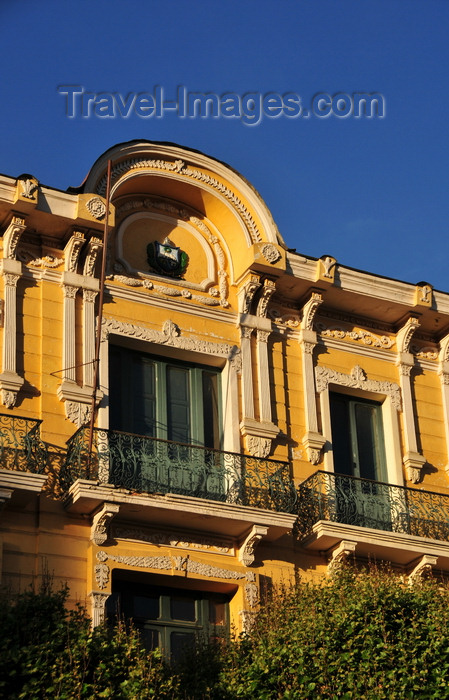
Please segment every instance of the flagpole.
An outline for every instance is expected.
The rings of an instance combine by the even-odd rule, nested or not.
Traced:
[[[99,370],[99,361],[103,312],[104,294],[104,288],[106,268],[107,251],[109,227],[110,194],[111,184],[111,171],[112,167],[110,158],[107,163],[106,209],[105,216],[103,244],[101,272],[99,287],[99,296],[96,338],[95,353],[93,362],[94,366],[93,388],[89,432],[88,455],[88,479],[91,465],[94,428]]]

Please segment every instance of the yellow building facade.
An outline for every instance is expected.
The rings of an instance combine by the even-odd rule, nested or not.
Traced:
[[[135,619],[151,645],[161,645],[173,654],[200,631],[219,636],[229,629],[248,630],[263,591],[280,584],[324,575],[344,556],[388,562],[406,575],[449,571],[449,296],[424,283],[413,285],[350,269],[328,255],[313,259],[288,249],[262,199],[246,180],[224,163],[178,145],[135,141],[115,146],[95,161],[82,187],[64,192],[46,187],[31,175],[0,177],[0,220],[2,239],[0,474],[0,585],[21,591],[50,574],[56,586],[68,583],[71,603],[86,602],[95,625],[118,609]],[[96,370],[98,375],[93,427],[91,421]],[[108,205],[108,160],[111,173]]]

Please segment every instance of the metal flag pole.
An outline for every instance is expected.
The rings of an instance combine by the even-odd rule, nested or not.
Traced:
[[[88,472],[90,472],[91,461],[92,457],[93,436],[96,406],[97,390],[99,371],[99,360],[101,337],[101,331],[103,312],[104,288],[106,266],[109,224],[110,193],[111,185],[111,160],[108,160],[107,165],[106,209],[105,218],[103,244],[101,273],[100,277],[99,292],[99,298],[96,339],[94,362],[94,369],[93,388],[91,409],[88,450]]]

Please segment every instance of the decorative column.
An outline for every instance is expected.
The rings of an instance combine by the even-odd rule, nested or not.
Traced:
[[[95,311],[95,301],[98,291],[84,288],[83,291],[83,387],[93,387],[96,330]],[[95,237],[89,241],[87,253],[84,264],[83,273],[85,277],[93,278],[95,273],[95,265],[98,256],[103,247],[101,240]]]
[[[418,452],[417,439],[417,435],[413,405],[413,400],[411,384],[411,371],[414,366],[414,356],[409,350],[412,337],[416,329],[420,327],[420,323],[416,317],[410,317],[397,334],[397,344],[398,354],[396,363],[399,368],[400,381],[403,403],[404,431],[405,453],[403,461],[406,468],[407,478],[414,483],[419,483],[421,476],[421,471],[426,461],[424,457]]]
[[[268,349],[268,339],[272,329],[271,321],[266,316],[268,303],[275,290],[275,282],[269,279],[265,279],[257,305],[257,315],[250,313],[255,293],[261,288],[258,275],[250,275],[249,279],[239,292],[240,309],[244,309],[239,315],[239,321],[241,336],[243,418],[240,424],[241,431],[246,440],[246,445],[250,454],[259,457],[268,457],[271,451],[272,441],[279,433],[279,429],[272,421]],[[251,343],[252,335],[255,330],[257,335],[257,359],[259,402],[259,419],[255,418],[253,378],[253,363]]]
[[[313,328],[313,321],[318,308],[324,302],[321,293],[313,291],[311,296],[303,308],[299,342],[302,352],[302,365],[306,431],[302,441],[307,453],[309,461],[315,465],[319,464],[321,451],[325,444],[326,440],[318,431],[315,379],[313,360],[313,351],[317,343],[317,335]]]
[[[17,354],[17,284],[22,274],[22,263],[16,259],[17,248],[21,235],[26,228],[24,216],[15,214],[3,237],[3,252],[2,271],[4,283],[4,325],[2,359],[2,371],[0,378],[1,401],[4,406],[11,408],[15,405],[18,393],[24,382],[23,378],[18,375],[16,370]]]
[[[448,461],[445,468],[448,473],[449,471],[449,333],[440,342],[439,365],[438,373],[441,379],[442,393],[442,399],[446,442],[446,447],[448,455]]]

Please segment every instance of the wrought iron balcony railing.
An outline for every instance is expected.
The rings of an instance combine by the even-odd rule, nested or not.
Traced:
[[[314,524],[322,520],[413,535],[435,539],[449,541],[449,496],[442,494],[387,484],[328,472],[318,471],[300,485],[298,495],[298,532],[303,538],[311,533]]]
[[[0,414],[0,469],[37,473],[43,473],[46,463],[46,448],[40,437],[40,425],[42,421],[9,414]]]
[[[88,454],[89,428],[81,427],[68,442],[66,463],[60,474],[61,486],[65,491],[78,478],[94,480],[137,492],[156,493],[176,493],[207,499],[291,513],[295,512],[297,495],[291,477],[288,463],[201,447],[116,431],[98,429],[94,430],[92,454]]]

